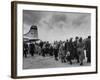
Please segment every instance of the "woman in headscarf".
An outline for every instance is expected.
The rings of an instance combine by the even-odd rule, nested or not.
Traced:
[[[80,65],[83,65],[83,61],[85,58],[84,50],[85,46],[82,40],[82,38],[80,38],[79,41],[77,50],[78,52]]]

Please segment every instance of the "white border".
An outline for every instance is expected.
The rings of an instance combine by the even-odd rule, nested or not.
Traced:
[[[39,5],[35,5],[21,4],[17,4],[17,76],[26,76],[39,75],[54,74],[70,73],[87,72],[92,72],[96,70],[96,51],[95,47],[96,43],[95,44],[96,40],[95,42],[96,36],[96,17],[95,19],[96,15],[96,10],[94,9],[86,8],[82,8],[66,7],[51,6]],[[70,67],[64,68],[59,68],[43,69],[35,69],[23,70],[23,51],[22,53],[23,48],[22,41],[23,43],[22,37],[23,37],[22,33],[23,29],[22,31],[23,21],[23,9],[26,10],[37,10],[50,11],[71,12],[76,12],[87,13],[91,13],[91,36],[92,34],[91,39],[91,44],[92,42],[91,47],[91,66],[81,67],[72,67],[68,68]]]

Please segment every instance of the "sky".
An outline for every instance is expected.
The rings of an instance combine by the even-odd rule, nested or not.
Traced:
[[[37,25],[38,29],[38,38],[42,40],[47,41],[64,40],[72,38],[70,37],[75,38],[77,35],[78,37],[87,38],[87,36],[91,35],[91,14],[89,13],[83,13],[67,12],[62,12],[46,11],[41,11],[27,10],[23,10],[23,31],[24,33],[22,34],[27,34],[25,33],[29,32],[30,27],[33,25]]]

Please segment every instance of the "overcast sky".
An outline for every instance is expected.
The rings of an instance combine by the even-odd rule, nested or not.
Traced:
[[[85,38],[91,34],[91,14],[87,13],[83,13],[67,12],[58,12],[40,11],[24,10],[23,11],[23,26],[24,32],[23,34],[27,33],[29,30],[31,26],[31,25],[35,24],[33,25],[37,25],[38,29],[38,35],[39,39],[51,41],[58,40],[65,40],[71,38],[69,37],[73,37],[73,38],[77,36]]]

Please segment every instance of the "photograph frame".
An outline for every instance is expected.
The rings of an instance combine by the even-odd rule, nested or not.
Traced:
[[[98,66],[97,68],[98,64],[97,66],[98,61],[98,57],[97,50],[98,48],[97,46],[98,42],[97,44],[98,40],[97,42],[98,38],[98,31],[97,33],[98,29],[98,25],[97,27],[98,21],[98,13],[97,15],[98,11],[97,6],[82,5],[67,4],[63,4],[53,3],[48,3],[36,2],[32,2],[18,1],[12,1],[11,4],[11,77],[16,79],[21,78],[31,78],[40,77],[44,77],[59,76],[74,75],[90,74],[94,74],[98,73]],[[17,28],[17,24],[18,26],[17,21],[17,6],[18,4],[22,4],[25,5],[23,4],[30,5],[38,5],[49,6],[53,6],[66,7],[70,7],[75,8],[73,7],[80,8],[84,8],[95,9],[96,11],[95,15],[96,14],[95,18],[96,26],[95,24],[96,30],[95,28],[96,32],[96,35],[95,33],[96,37],[96,43],[95,41],[96,45],[95,47],[96,49],[96,53],[95,51],[96,55],[96,66],[95,71],[86,72],[82,72],[70,73],[66,73],[66,72],[59,74],[61,73],[56,74],[52,74],[38,75],[34,75],[20,76],[17,75],[17,57],[18,59],[17,52],[18,54],[17,49],[17,35],[18,37]]]

